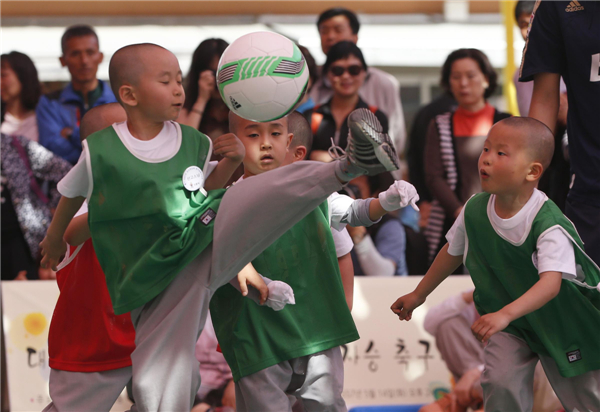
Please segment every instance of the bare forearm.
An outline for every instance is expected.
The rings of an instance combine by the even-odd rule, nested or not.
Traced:
[[[419,296],[424,299],[445,279],[455,270],[459,267],[462,262],[463,256],[453,256],[448,253],[448,244],[446,244],[440,251],[436,257],[430,268],[415,290],[415,293]]]
[[[206,180],[204,188],[207,190],[213,190],[223,188],[241,163],[233,161],[227,158],[223,158],[217,165],[214,170]]]
[[[378,220],[388,213],[381,205],[380,201],[377,197],[370,202],[369,207],[369,218],[374,222]]]
[[[527,292],[513,302],[501,309],[501,312],[505,313],[509,318],[511,322],[540,308],[558,295],[562,280],[562,276],[560,272],[545,272],[540,275],[540,280],[533,285]]]
[[[82,197],[68,198],[63,196],[60,200],[54,216],[47,232],[47,237],[56,240],[62,241],[66,230],[73,217],[82,205],[86,198]]]
[[[341,278],[345,296],[347,304],[349,309],[352,310],[353,304],[354,271],[351,255],[348,254],[338,258],[338,262],[340,270]]]
[[[71,222],[67,228],[64,236],[64,240],[70,245],[77,246],[83,243],[91,237],[91,234],[88,223],[88,214],[86,213],[79,216],[73,218]]]
[[[187,125],[196,129],[198,129],[202,120],[204,112],[206,105],[206,101],[199,99],[193,106],[190,111],[183,109],[180,114],[178,121],[179,123]]]
[[[535,75],[534,80],[534,88],[529,112],[529,116],[542,122],[554,132],[556,125],[560,101],[560,75],[556,73],[540,73]]]

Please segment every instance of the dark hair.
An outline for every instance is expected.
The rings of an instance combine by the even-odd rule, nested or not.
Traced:
[[[26,55],[16,51],[0,55],[0,65],[7,64],[15,73],[21,85],[21,101],[23,106],[28,110],[34,110],[36,107],[41,95],[41,85],[38,78],[38,72],[32,60]],[[5,112],[5,106],[3,102],[1,111],[3,120]]]
[[[295,134],[290,145],[290,150],[299,146],[304,146],[310,152],[312,145],[313,141],[313,137],[311,127],[308,122],[304,115],[296,111],[292,111],[288,116],[288,132]]]
[[[515,7],[514,13],[515,15],[515,19],[517,22],[519,18],[522,14],[526,14],[531,15],[533,12],[535,4],[535,1],[518,1]]]
[[[319,29],[321,24],[326,21],[334,17],[341,15],[345,16],[348,20],[352,31],[355,35],[359,33],[360,24],[356,15],[351,11],[347,9],[343,8],[331,8],[321,13],[317,21],[317,28]]]
[[[326,74],[330,66],[335,62],[339,60],[347,58],[351,55],[357,57],[361,61],[364,70],[367,70],[367,65],[365,61],[362,53],[360,49],[357,45],[350,41],[341,41],[332,46],[327,55],[326,61],[322,69],[322,73]]]
[[[311,88],[317,81],[319,76],[317,66],[315,61],[313,57],[307,48],[298,44],[298,47],[304,56],[309,73],[309,76],[312,82]],[[307,90],[307,93],[311,91]]]
[[[458,60],[465,58],[469,58],[476,61],[482,73],[487,79],[489,84],[484,93],[484,98],[487,98],[491,96],[497,87],[497,75],[486,55],[478,49],[459,49],[452,52],[447,58],[442,68],[441,86],[449,93],[451,94],[450,83],[450,75],[453,63]]]
[[[64,33],[61,39],[61,47],[63,55],[66,53],[67,43],[71,38],[89,36],[94,36],[99,45],[99,41],[98,37],[96,33],[92,27],[88,25],[76,25],[68,27]]]
[[[214,38],[203,40],[193,53],[191,65],[186,77],[185,86],[185,102],[183,107],[188,111],[190,111],[198,98],[199,88],[198,83],[201,72],[210,69],[209,65],[215,57],[220,58],[224,51],[229,45],[225,40]],[[205,109],[205,113],[209,110]]]

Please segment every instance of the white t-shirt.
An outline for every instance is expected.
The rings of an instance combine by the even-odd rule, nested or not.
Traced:
[[[179,124],[169,121],[164,123],[163,128],[156,137],[147,141],[140,140],[131,135],[126,122],[116,123],[112,126],[125,146],[134,156],[143,161],[150,163],[158,163],[171,159],[178,151],[181,144],[181,134]],[[87,145],[84,143],[84,149],[77,163],[62,180],[58,183],[57,188],[61,195],[70,198],[81,196],[87,198],[91,193],[91,188],[92,181],[89,172],[88,162]],[[204,171],[205,179],[209,176],[216,166],[218,162],[217,161],[205,163]],[[207,158],[209,159],[212,152],[212,142],[210,152]]]
[[[537,250],[532,258],[540,274],[549,271],[562,272],[563,278],[572,279],[576,277],[576,269],[575,254],[572,242],[559,226],[541,235],[537,241]],[[548,198],[543,192],[535,189],[532,196],[519,212],[509,219],[502,219],[496,213],[494,208],[496,196],[491,194],[487,208],[487,214],[491,224],[497,234],[504,239],[515,246],[519,246],[523,244],[530,232],[532,224],[538,212]],[[468,240],[465,229],[464,220],[464,207],[446,237],[449,243],[448,254],[455,256],[466,255],[468,250]]]

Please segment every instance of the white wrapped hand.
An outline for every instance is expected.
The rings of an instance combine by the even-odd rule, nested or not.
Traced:
[[[382,207],[389,212],[403,208],[409,205],[418,212],[420,208],[415,204],[419,200],[419,196],[414,186],[406,181],[400,180],[394,182],[389,189],[379,194],[379,200]]]
[[[272,281],[266,285],[269,290],[269,294],[268,298],[264,304],[269,307],[275,311],[279,311],[283,309],[286,304],[295,304],[295,299],[293,291],[291,287],[287,283],[280,281]]]

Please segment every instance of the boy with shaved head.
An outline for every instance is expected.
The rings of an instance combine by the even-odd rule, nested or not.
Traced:
[[[131,354],[134,349],[135,334],[129,314],[115,315],[113,310],[104,275],[95,254],[87,223],[87,206],[85,202],[65,232],[65,239],[69,246],[67,255],[58,267],[57,278],[60,294],[52,316],[48,341],[49,363],[50,367],[49,390],[52,401],[43,411],[81,411],[86,410],[109,411],[131,377]],[[126,113],[119,103],[109,103],[90,109],[80,123],[80,136],[83,141],[90,135],[115,123],[126,120]]]
[[[464,261],[475,284],[474,303],[481,317],[472,325],[472,332],[480,340],[487,343],[484,352],[485,368],[481,378],[485,411],[528,411],[532,410],[534,369],[539,359],[554,390],[566,411],[600,411],[600,270],[586,254],[575,227],[546,195],[536,189],[536,184],[552,159],[554,138],[552,132],[542,123],[534,119],[513,117],[497,123],[490,131],[479,160],[480,178],[484,192],[473,196],[466,204],[456,222],[446,236],[448,242],[439,253],[427,274],[413,292],[399,298],[390,308],[403,320],[410,320],[414,309],[423,304],[430,293]]]
[[[136,348],[132,354],[133,392],[137,408],[142,411],[190,411],[200,381],[198,364],[194,354],[195,344],[205,322],[209,301],[214,291],[237,276],[245,295],[247,282],[261,289],[261,300],[273,305],[277,298],[261,278],[242,269],[275,240],[346,182],[358,175],[398,169],[396,155],[388,137],[368,118],[356,117],[346,157],[332,164],[309,164],[297,165],[240,183],[227,191],[213,190],[222,187],[244,158],[244,147],[234,134],[227,134],[212,140],[195,129],[175,123],[184,101],[181,70],[174,55],[162,47],[150,44],[125,46],[114,54],[110,64],[111,84],[127,114],[127,120],[87,137],[81,159],[59,186],[62,198],[42,246],[43,264],[54,267],[64,250],[63,237],[67,225],[86,197],[89,205],[88,220],[95,251],[104,272],[115,314],[130,312],[136,335]],[[224,157],[217,165],[208,163],[213,150]]]
[[[297,223],[252,261],[246,269],[255,270],[270,278],[285,282],[293,288],[296,297],[294,306],[287,306],[277,313],[244,300],[231,286],[225,285],[216,292],[210,304],[211,316],[222,351],[231,369],[236,389],[236,408],[238,412],[273,412],[290,411],[296,400],[301,401],[306,411],[333,411],[342,412],[347,410],[342,394],[343,386],[343,361],[340,347],[359,338],[351,315],[353,275],[349,253],[353,245],[343,226],[347,224],[354,226],[370,226],[390,211],[414,204],[419,200],[416,191],[408,182],[397,181],[377,199],[354,200],[334,193]],[[236,185],[262,177],[288,163],[302,160],[311,136],[310,127],[302,115],[293,112],[286,117],[269,122],[258,123],[241,118],[230,111],[230,130],[238,135],[246,149],[243,180]],[[350,123],[357,116],[367,116],[375,118],[369,110],[359,109],[350,115]],[[281,170],[290,172],[292,166],[285,166]]]

